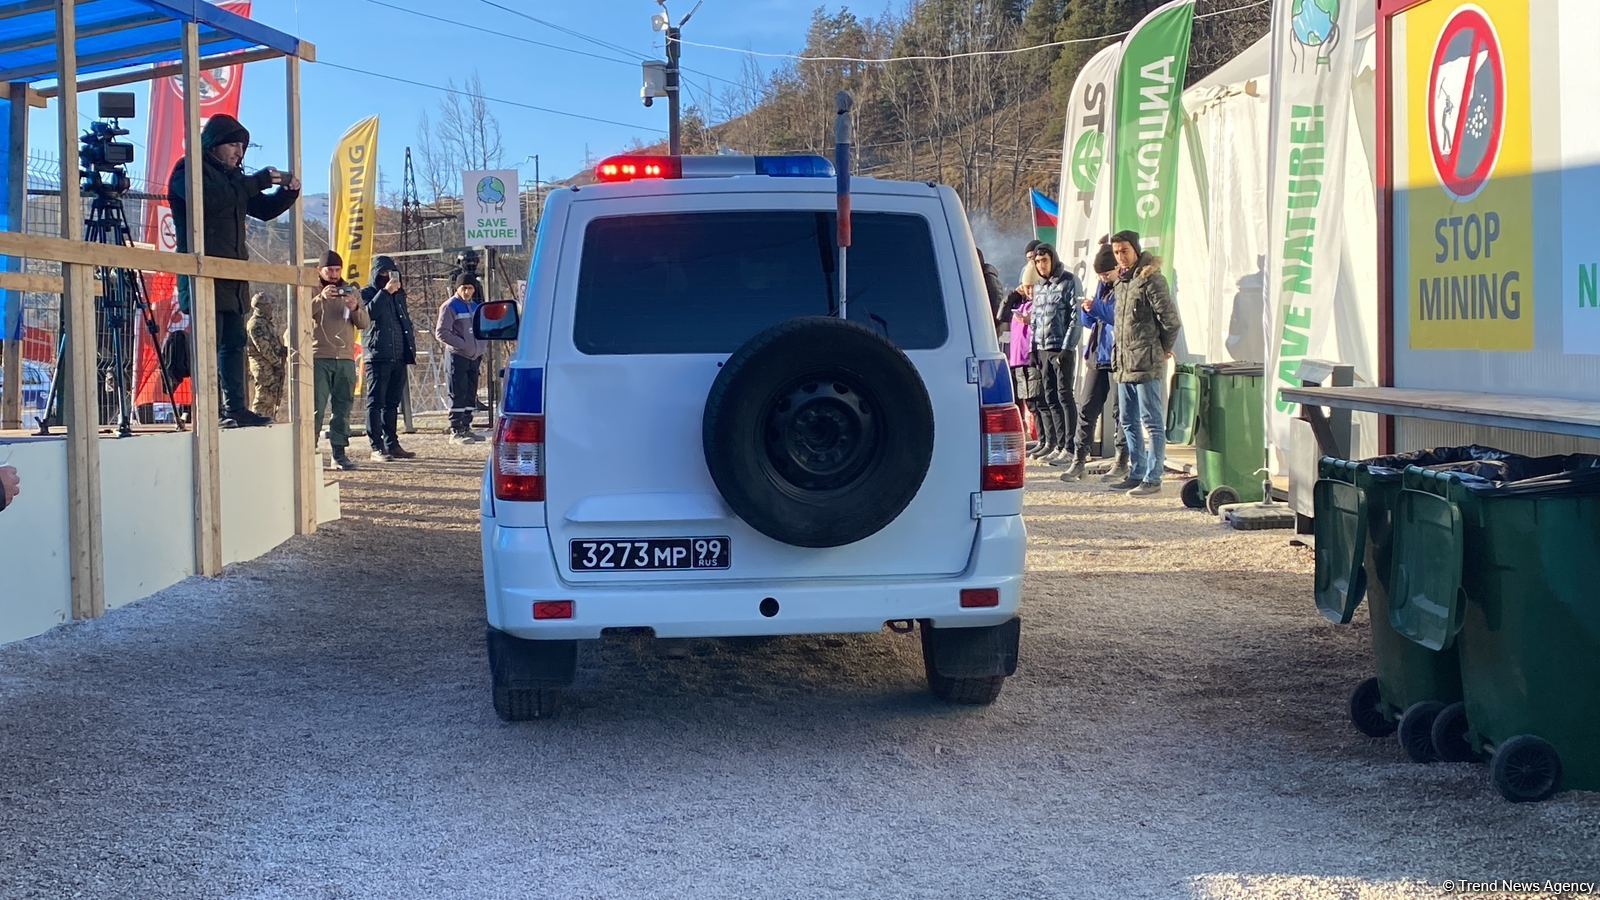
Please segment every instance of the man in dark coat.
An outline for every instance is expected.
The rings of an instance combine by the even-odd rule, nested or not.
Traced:
[[[291,208],[301,192],[297,177],[269,167],[248,175],[241,167],[250,134],[233,116],[216,115],[207,122],[201,133],[204,168],[202,175],[204,226],[202,253],[211,256],[247,261],[246,215],[266,222],[278,217]],[[256,426],[269,424],[272,420],[250,410],[245,393],[246,350],[248,343],[246,316],[249,311],[249,284],[241,281],[214,280],[221,413],[224,425]],[[189,210],[187,160],[180,159],[171,173],[168,186],[178,253],[192,252],[188,245]],[[190,313],[189,278],[180,278],[180,309]]]
[[[416,343],[400,271],[389,256],[379,256],[374,260],[371,284],[362,291],[363,304],[371,321],[363,336],[364,370],[367,392],[367,433],[372,449],[371,459],[377,461],[414,458],[415,454],[400,447],[397,430],[398,412],[405,389],[409,366],[416,362]]]
[[[1130,473],[1124,481],[1112,486],[1136,496],[1159,496],[1164,469],[1166,438],[1164,385],[1167,365],[1181,328],[1181,319],[1161,267],[1161,260],[1142,249],[1137,232],[1125,231],[1112,235],[1112,247],[1120,267],[1114,286],[1114,378],[1119,383],[1120,417],[1130,456]]]

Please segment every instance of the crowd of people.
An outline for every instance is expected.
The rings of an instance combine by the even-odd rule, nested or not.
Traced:
[[[1092,292],[1086,289],[1050,244],[1035,240],[1026,245],[1026,263],[1014,289],[1005,294],[996,269],[984,261],[985,281],[1012,375],[1015,396],[1026,421],[1033,421],[1039,437],[1028,445],[1027,455],[1038,462],[1065,468],[1060,478],[1071,483],[1085,478],[1098,423],[1102,417],[1115,436],[1115,460],[1104,479],[1112,489],[1138,496],[1159,495],[1164,474],[1166,437],[1163,381],[1182,324],[1159,259],[1142,249],[1137,232],[1121,231],[1102,239],[1092,261],[1096,280]],[[1077,361],[1083,359],[1082,402],[1078,402]]]
[[[356,468],[348,453],[350,415],[357,383],[356,356],[358,333],[366,400],[366,431],[373,461],[385,462],[416,457],[399,443],[397,423],[410,366],[417,364],[417,345],[401,272],[391,257],[377,256],[373,262],[370,284],[360,287],[343,279],[344,260],[330,249],[319,265],[321,287],[311,303],[315,433],[321,436],[324,413],[330,411],[327,434],[332,453],[330,467],[345,470]],[[221,425],[229,428],[267,425],[274,421],[282,401],[288,363],[287,339],[273,313],[271,299],[260,293],[249,299],[246,321],[246,282],[217,279],[214,284]],[[269,221],[289,210],[299,196],[300,182],[294,175],[268,167],[247,175],[242,166],[250,132],[232,116],[216,115],[202,129],[203,253],[214,256],[247,260],[246,217]],[[455,276],[452,296],[441,305],[432,333],[450,357],[451,441],[461,445],[484,440],[471,429],[485,344],[474,337],[472,319],[483,294],[478,280],[468,272]],[[180,252],[187,252],[187,223],[190,219],[186,161],[176,164],[168,186]],[[191,308],[188,278],[180,280],[179,310],[187,315]],[[246,360],[253,382],[253,394],[245,401]]]

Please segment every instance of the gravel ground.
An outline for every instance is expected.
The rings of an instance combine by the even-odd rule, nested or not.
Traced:
[[[1168,498],[1140,502],[1036,472],[1027,500],[1032,539],[1021,670],[992,708],[949,709],[925,694],[915,637],[890,634],[776,641],[754,647],[691,641],[685,657],[648,643],[618,640],[587,649],[564,717],[512,727],[497,721],[488,702],[475,510],[483,451],[418,436],[421,459],[344,475],[345,520],[212,581],[193,579],[125,610],[0,649],[0,896],[9,897],[895,897],[1409,898],[1446,896],[1446,879],[1600,881],[1600,795],[1568,793],[1542,805],[1508,805],[1491,790],[1483,767],[1407,764],[1394,742],[1363,739],[1347,723],[1344,698],[1368,668],[1368,629],[1327,625],[1312,609],[1309,554],[1286,546],[1286,533],[1233,533]]]

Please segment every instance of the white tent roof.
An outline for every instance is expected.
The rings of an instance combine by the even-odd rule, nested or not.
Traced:
[[[1227,87],[1255,79],[1265,80],[1269,75],[1271,63],[1271,37],[1269,33],[1248,48],[1190,87],[1188,91],[1201,91],[1205,89]]]

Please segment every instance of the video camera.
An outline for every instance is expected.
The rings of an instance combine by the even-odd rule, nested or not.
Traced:
[[[125,192],[131,184],[124,167],[134,160],[134,148],[132,143],[117,141],[116,138],[130,135],[130,130],[119,127],[119,119],[135,116],[135,102],[133,93],[117,92],[102,92],[99,96],[99,118],[111,120],[92,122],[89,131],[80,137],[80,173],[87,187],[103,192],[117,194]]]

